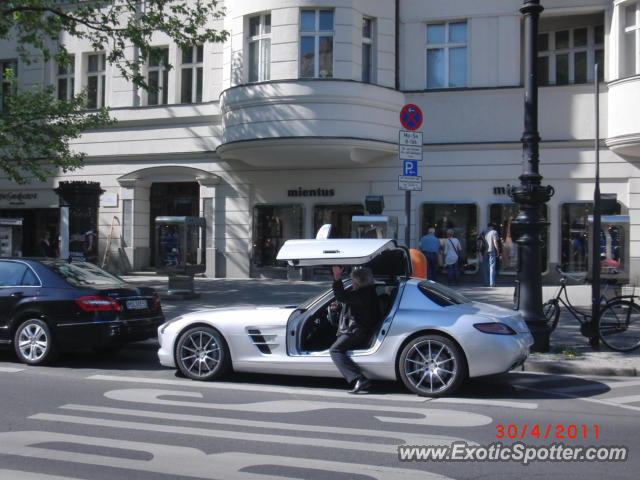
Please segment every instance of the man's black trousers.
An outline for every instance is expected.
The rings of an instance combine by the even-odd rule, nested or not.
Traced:
[[[348,383],[352,383],[358,379],[364,376],[359,366],[347,355],[346,351],[364,347],[369,337],[368,335],[361,335],[341,334],[330,348],[330,353],[332,360],[340,372]]]

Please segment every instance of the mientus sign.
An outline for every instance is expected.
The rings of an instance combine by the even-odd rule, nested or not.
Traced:
[[[0,192],[0,202],[10,205],[17,205],[15,206],[26,205],[30,201],[35,201],[38,197],[38,193],[12,192]]]
[[[291,189],[287,190],[287,197],[330,197],[335,195],[334,189],[323,188],[305,189],[299,187],[296,189]]]

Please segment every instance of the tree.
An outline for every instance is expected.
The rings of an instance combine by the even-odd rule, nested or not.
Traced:
[[[181,48],[209,42],[223,42],[228,36],[228,32],[211,28],[211,20],[222,18],[225,9],[218,5],[219,0],[1,0],[0,5],[0,40],[13,39],[17,44],[17,54],[22,61],[28,64],[38,60],[53,61],[62,66],[68,65],[71,58],[64,44],[59,41],[61,33],[87,41],[95,51],[105,51],[107,62],[116,66],[122,76],[138,87],[148,90],[152,89],[146,82],[142,67],[154,52],[150,37],[156,32],[164,33]],[[84,94],[66,101],[55,98],[53,85],[19,90],[13,69],[6,67],[2,75],[2,110],[0,114],[0,169],[12,180],[18,183],[28,183],[33,177],[44,181],[57,167],[67,172],[82,165],[84,154],[72,151],[68,143],[86,130],[107,126],[114,121],[104,108],[97,111],[86,111]],[[127,54],[132,49],[137,55]]]

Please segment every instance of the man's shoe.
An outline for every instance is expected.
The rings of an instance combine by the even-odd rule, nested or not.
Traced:
[[[349,393],[353,394],[362,393],[366,392],[370,387],[371,386],[371,382],[367,379],[364,377],[360,377],[356,382],[354,386],[350,391],[349,389]]]

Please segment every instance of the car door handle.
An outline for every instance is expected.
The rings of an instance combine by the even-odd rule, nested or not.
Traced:
[[[16,298],[20,298],[24,296],[23,292],[15,292],[10,294],[10,297]]]

